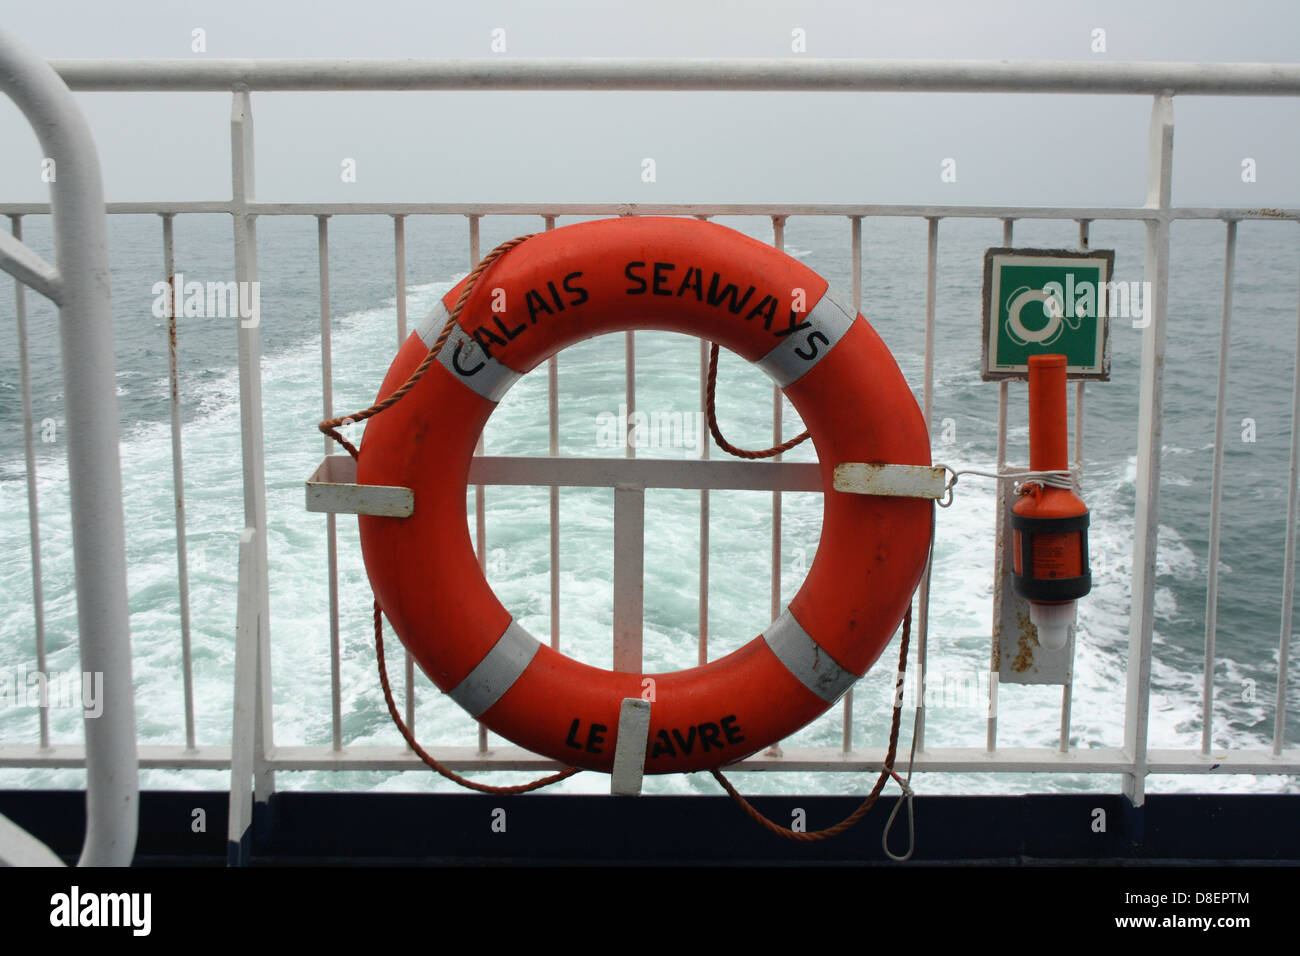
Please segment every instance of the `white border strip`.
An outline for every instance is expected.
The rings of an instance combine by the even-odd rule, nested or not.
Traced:
[[[457,323],[438,356],[438,360],[459,382],[491,402],[498,402],[521,375],[488,355],[477,341]],[[440,299],[415,330],[427,348],[432,348],[451,314]]]
[[[540,643],[512,619],[503,634],[479,663],[449,694],[470,715],[477,718],[500,700],[527,668],[540,647]]]
[[[755,363],[783,389],[799,380],[830,352],[858,317],[833,297],[828,289],[810,312],[803,316],[802,321],[811,325],[783,338],[778,344]]]
[[[844,669],[803,629],[787,607],[778,619],[767,628],[762,636],[773,653],[802,684],[829,704],[833,704],[848,691],[859,677]]]

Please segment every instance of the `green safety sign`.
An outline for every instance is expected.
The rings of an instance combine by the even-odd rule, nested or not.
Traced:
[[[1116,285],[1112,282],[1114,252],[995,248],[987,250],[984,259],[982,377],[986,380],[1027,377],[1029,355],[1051,353],[1067,356],[1067,376],[1076,379],[1109,380],[1108,319]]]

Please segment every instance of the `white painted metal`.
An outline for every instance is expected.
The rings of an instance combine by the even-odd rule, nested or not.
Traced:
[[[927,220],[927,256],[923,393],[922,406],[924,422],[927,432],[931,433],[934,377],[935,314],[937,287],[937,256],[939,219],[932,217]],[[928,654],[928,617],[932,572],[933,551],[930,552],[917,593],[917,608],[915,633],[917,661],[915,671],[917,694],[917,707],[914,728],[915,750],[924,751],[925,711],[925,694]]]
[[[476,553],[481,570],[486,569],[487,559],[486,526],[486,490],[482,483],[475,485],[475,539]],[[468,218],[469,270],[471,272],[481,259],[480,238],[480,215],[469,214]],[[486,726],[480,724],[478,728],[478,750],[480,754],[488,754],[488,734]],[[480,434],[475,454],[481,456],[484,452],[484,440]]]
[[[240,391],[241,439],[245,527],[255,530],[254,545],[259,551],[250,588],[258,609],[257,716],[255,722],[255,788],[257,802],[264,803],[274,791],[274,774],[265,764],[264,756],[273,745],[273,722],[271,688],[269,590],[266,548],[266,501],[261,374],[260,315],[257,322],[239,319],[237,332]],[[231,129],[232,163],[232,202],[236,280],[241,283],[258,283],[255,215],[246,208],[255,193],[254,135],[250,96],[241,90],[232,96]]]
[[[1280,754],[1284,745],[1286,726],[1289,656],[1297,558],[1297,527],[1300,522],[1300,326],[1297,327],[1297,363],[1293,381],[1293,401],[1285,552],[1284,557],[1282,603],[1275,704],[1273,753]]]
[[[339,590],[336,516],[331,513],[326,515],[326,532],[331,674],[331,725],[333,746],[337,750],[342,749],[341,698],[341,649],[339,615]],[[325,420],[334,417],[332,387],[332,331],[329,270],[328,217],[320,215],[317,219],[318,233],[318,266],[320,305],[322,380],[322,415]],[[323,436],[326,457],[333,451],[334,441],[327,436]]]
[[[1043,61],[982,61],[753,58],[661,58],[623,59],[594,57],[577,59],[554,58],[332,59],[264,59],[54,60],[50,62],[71,88],[80,91],[385,90],[687,90],[944,92],[1109,94],[1300,95],[1300,65],[1293,63],[1207,63]]]
[[[721,488],[756,491],[820,491],[822,487],[819,466],[811,462],[768,462],[733,459],[640,459],[633,461],[618,458],[481,456],[473,459],[469,472],[469,482],[507,485],[594,487],[630,487],[692,489]]]
[[[1074,667],[1074,634],[1070,633],[1067,642],[1068,657],[1065,676],[1062,686],[1061,711],[1059,738],[1059,749],[1064,753],[1068,753],[1070,748],[1072,702]],[[1076,487],[1081,484],[1084,470],[1084,451],[1085,395],[1086,380],[1080,379],[1075,382],[1075,400],[1074,407],[1075,425],[1073,470]],[[1090,233],[1091,219],[1079,219],[1079,249],[1087,251],[1090,247]]]
[[[1237,223],[1230,220],[1226,226],[1224,284],[1219,357],[1209,540],[1207,560],[1208,566],[1206,618],[1205,657],[1202,696],[1202,754],[1209,754],[1212,745],[1213,725],[1214,676],[1216,662],[1218,571],[1220,549],[1221,507],[1226,426],[1225,419],[1233,284],[1234,278]]]
[[[781,612],[781,592],[782,570],[781,564],[782,540],[782,500],[780,491],[773,491],[772,497],[771,560],[770,591],[770,616],[775,620]],[[780,388],[774,386],[772,390],[773,408],[773,447],[783,442],[783,394]],[[774,248],[784,251],[784,232],[786,217],[782,215],[772,217]],[[778,454],[770,459],[774,462],[780,462],[783,456]]]
[[[836,491],[869,495],[939,499],[944,497],[946,492],[946,470],[941,466],[902,465],[849,462],[836,465],[833,474],[833,486]]]
[[[1163,389],[1169,261],[1169,222],[1163,218],[1147,223],[1145,276],[1153,285],[1148,305],[1149,325],[1143,330],[1136,486],[1135,528],[1125,730],[1125,748],[1133,758],[1130,772],[1125,776],[1124,791],[1135,806],[1144,804],[1147,757],[1150,685],[1159,507],[1159,487],[1163,417]],[[1170,95],[1156,95],[1152,107],[1148,164],[1148,208],[1169,210],[1171,197],[1173,133],[1173,104]]]
[[[185,505],[178,353],[174,256],[174,216],[164,215],[163,220],[164,272],[169,289],[167,313],[169,350],[169,395],[177,559],[179,611],[181,632],[185,724],[187,746],[192,749],[196,746],[189,593],[188,561],[185,522]]]
[[[43,843],[12,822],[5,815],[0,815],[0,867],[64,867],[63,861]]]
[[[917,756],[917,772],[1062,773],[1127,773],[1132,764],[1123,747],[1077,749],[1063,755],[1057,747],[1001,748],[991,754],[979,747],[932,748]],[[1300,748],[1291,747],[1274,756],[1271,747],[1224,750],[1205,757],[1197,749],[1149,749],[1147,773],[1290,776],[1300,772]],[[351,746],[336,752],[330,745],[276,746],[267,757],[271,770],[343,770],[366,771],[418,770],[426,765],[404,746]],[[735,765],[738,770],[860,773],[880,769],[884,747],[855,748],[846,756],[839,747],[800,747],[787,749],[783,758],[775,761],[757,755]],[[470,746],[432,746],[426,749],[441,762],[457,771],[531,770],[562,767],[558,763],[507,744],[484,753]],[[141,769],[178,770],[230,770],[232,747],[222,745],[200,746],[191,752],[181,744],[141,745],[139,751]],[[45,752],[32,743],[0,746],[0,768],[22,767],[77,768],[85,765],[85,747],[79,744],[56,744]]]
[[[994,752],[997,740],[999,663],[1001,634],[1005,633],[1003,604],[1013,596],[1006,575],[1006,560],[1009,553],[1009,498],[1011,490],[1007,481],[998,481],[995,493],[995,553],[993,587],[991,664],[988,678],[989,702],[986,718],[986,752]],[[1000,476],[1007,471],[1007,424],[1009,393],[1009,381],[1003,378],[999,383],[997,434],[996,471]],[[1008,218],[1002,220],[1003,229],[1002,247],[1009,248],[1013,245],[1014,219]]]
[[[241,533],[238,564],[235,675],[231,753],[226,758],[231,770],[230,801],[228,815],[228,846],[240,847],[252,822],[254,790],[257,766],[264,753],[257,749],[258,700],[259,685],[258,674],[261,640],[261,623],[257,585],[261,550],[257,544],[258,530],[246,527]],[[245,862],[238,858],[230,862]]]
[[[13,236],[0,233],[0,268],[12,275],[18,282],[35,290],[57,305],[62,303],[63,296],[62,281],[57,270]]]
[[[558,487],[552,487],[549,492],[550,595],[550,646],[558,651],[560,644],[561,579],[560,574],[560,503]],[[558,356],[552,356],[547,363],[548,425],[548,452],[552,457],[559,456],[559,401]],[[545,232],[555,228],[555,216],[545,216],[544,221]]]
[[[700,540],[699,577],[698,647],[697,664],[703,666],[708,660],[709,608],[708,594],[710,570],[710,490],[706,487],[700,489],[700,503],[699,536]],[[700,416],[707,416],[707,378],[711,344],[702,339],[699,344],[700,380]],[[712,440],[702,440],[701,460],[706,461],[710,459]]]
[[[34,443],[34,424],[32,406],[26,310],[25,288],[22,282],[15,282],[15,307],[21,403],[22,411],[26,490],[27,494],[35,651],[37,673],[47,674],[44,610],[43,576],[42,572],[37,472]],[[38,717],[39,725],[39,738],[42,748],[50,745],[48,708],[40,708]],[[11,219],[14,239],[21,240],[21,217],[15,216]]]
[[[134,855],[138,817],[138,776],[127,592],[112,320],[102,184],[98,156],[91,133],[71,94],[54,71],[0,32],[0,87],[30,122],[45,156],[54,160],[59,175],[51,187],[52,227],[59,281],[60,335],[66,416],[65,443],[68,463],[81,671],[103,675],[103,713],[84,722],[87,758],[87,826],[80,865],[126,865]],[[1,232],[2,248],[12,251],[17,240]]]
[[[851,309],[856,314],[860,314],[862,309],[861,293],[862,279],[862,217],[850,217],[850,233],[852,289]],[[850,688],[843,699],[842,708],[841,751],[845,753],[850,752],[853,746],[853,721],[854,689]]]
[[[1180,207],[1162,211],[1141,207],[867,204],[846,204],[592,203],[461,203],[375,202],[338,203],[320,202],[250,202],[241,207],[258,216],[289,216],[462,215],[472,220],[486,216],[522,216],[550,214],[575,217],[652,216],[692,216],[703,220],[714,216],[767,216],[771,215],[923,219],[957,218],[991,220],[1028,219],[1061,221],[1089,217],[1096,220],[1117,221],[1186,220],[1300,222],[1300,208],[1248,207]],[[105,209],[109,215],[232,213],[231,201],[108,202]],[[0,215],[30,215],[49,214],[49,204],[36,202],[0,202]]]
[[[397,328],[398,348],[404,343],[407,337],[406,253],[405,246],[405,215],[394,215],[393,220],[394,228],[395,286]]]
[[[652,701],[635,698],[627,698],[621,701],[614,760],[611,776],[611,793],[615,795],[635,796],[640,794],[643,780],[652,705]]]
[[[641,674],[643,655],[644,559],[644,526],[645,486],[640,484],[620,483],[614,485],[614,570],[613,593],[613,670]]]
[[[402,518],[409,516],[414,512],[414,490],[405,487],[356,484],[357,463],[349,454],[327,456],[306,483],[306,510],[310,512],[358,514]]]

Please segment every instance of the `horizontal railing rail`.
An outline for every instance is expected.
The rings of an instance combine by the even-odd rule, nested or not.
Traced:
[[[925,92],[1279,96],[1300,95],[1300,63],[1204,63],[1024,61],[1014,62],[958,61],[799,60],[763,58],[715,59],[671,58],[654,59],[566,58],[306,59],[115,60],[111,59],[51,60],[51,64],[73,91],[282,91],[391,90],[520,91],[524,90],[683,91]]]

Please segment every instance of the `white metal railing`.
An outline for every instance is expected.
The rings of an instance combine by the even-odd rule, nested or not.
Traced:
[[[467,264],[478,262],[481,220],[486,216],[536,215],[548,230],[564,216],[675,215],[703,218],[734,215],[771,218],[774,246],[782,247],[786,220],[793,216],[841,217],[850,227],[853,306],[861,309],[863,218],[902,217],[926,221],[927,245],[923,411],[929,426],[934,395],[934,334],[940,224],[947,218],[1001,220],[1005,245],[1011,245],[1016,219],[1075,221],[1085,248],[1093,221],[1139,221],[1146,225],[1146,275],[1153,287],[1149,326],[1143,331],[1133,585],[1123,746],[1073,750],[1069,748],[1071,686],[1063,686],[1059,748],[1005,748],[997,744],[996,669],[990,673],[991,704],[984,747],[925,748],[921,708],[915,771],[1108,773],[1123,775],[1126,793],[1140,805],[1148,773],[1293,774],[1300,772],[1300,749],[1285,740],[1287,674],[1296,550],[1300,375],[1296,380],[1273,747],[1210,756],[1225,392],[1237,221],[1300,221],[1300,209],[1176,208],[1171,205],[1173,94],[1300,96],[1300,66],[1289,64],[1006,64],[743,61],[329,61],[66,61],[54,65],[75,90],[231,90],[232,197],[230,201],[109,203],[109,214],[160,214],[166,275],[172,279],[172,222],[177,215],[224,214],[233,218],[236,280],[257,280],[256,219],[262,216],[309,216],[317,218],[323,413],[332,416],[330,325],[329,217],[386,215],[392,217],[398,341],[406,337],[405,218],[454,214],[467,219]],[[884,204],[308,203],[259,202],[254,198],[251,90],[531,89],[638,89],[891,90],[1109,93],[1152,96],[1147,202],[1143,207],[888,205]],[[1147,728],[1150,694],[1170,223],[1195,219],[1226,222],[1225,277],[1212,503],[1201,749],[1149,749]],[[141,767],[224,769],[233,765],[232,820],[248,820],[246,782],[253,777],[258,801],[267,799],[277,770],[401,770],[422,766],[408,748],[348,746],[341,727],[338,567],[334,517],[326,517],[330,628],[332,741],[324,746],[275,746],[271,711],[265,481],[263,471],[259,327],[238,330],[244,478],[244,532],[240,548],[237,680],[234,747],[195,745],[176,361],[172,354],[172,424],[186,727],[186,744],[141,746]],[[551,642],[558,647],[560,631],[558,487],[574,483],[700,489],[699,661],[708,659],[709,495],[715,489],[755,488],[772,491],[771,611],[777,617],[781,590],[781,493],[820,488],[811,464],[709,461],[672,462],[637,460],[629,443],[626,462],[558,458],[558,365],[553,357],[548,365],[549,457],[522,469],[516,460],[481,456],[474,461],[479,561],[486,557],[485,486],[498,483],[550,486]],[[615,495],[615,663],[620,669],[639,670],[643,497]],[[754,770],[861,771],[880,766],[885,747],[859,745],[851,734],[852,695],[846,698],[840,747],[773,749],[739,765]],[[455,770],[541,770],[555,763],[513,747],[488,747],[482,728],[476,744],[430,749]],[[78,766],[86,757],[81,747],[49,744],[44,729],[39,744],[0,744],[0,766]],[[919,592],[915,642],[922,686],[927,662],[929,572]],[[999,389],[997,463],[1006,471],[1008,385]],[[635,335],[626,333],[626,404],[634,410]],[[50,211],[44,203],[0,203],[13,222]],[[414,727],[415,686],[411,659],[406,660],[406,721]],[[1076,390],[1076,457],[1083,458],[1084,389]],[[774,440],[782,439],[782,395],[774,388]],[[39,565],[33,561],[38,631],[40,619]],[[700,344],[701,408],[708,346]],[[1005,514],[1008,492],[1002,482],[997,507]]]
[[[44,675],[45,653],[26,324],[24,284],[58,305],[64,384],[81,672],[102,677],[102,714],[84,719],[88,822],[80,860],[81,865],[126,865],[134,854],[137,830],[138,783],[122,500],[105,218],[98,156],[88,127],[67,87],[48,66],[0,32],[0,89],[21,109],[59,173],[51,191],[56,257],[53,268],[22,243],[19,219],[15,219],[13,238],[0,234],[0,266],[15,277],[28,496],[32,544],[37,668]],[[0,862],[47,865],[59,860],[0,816]],[[42,711],[40,744],[49,747],[49,722]]]

